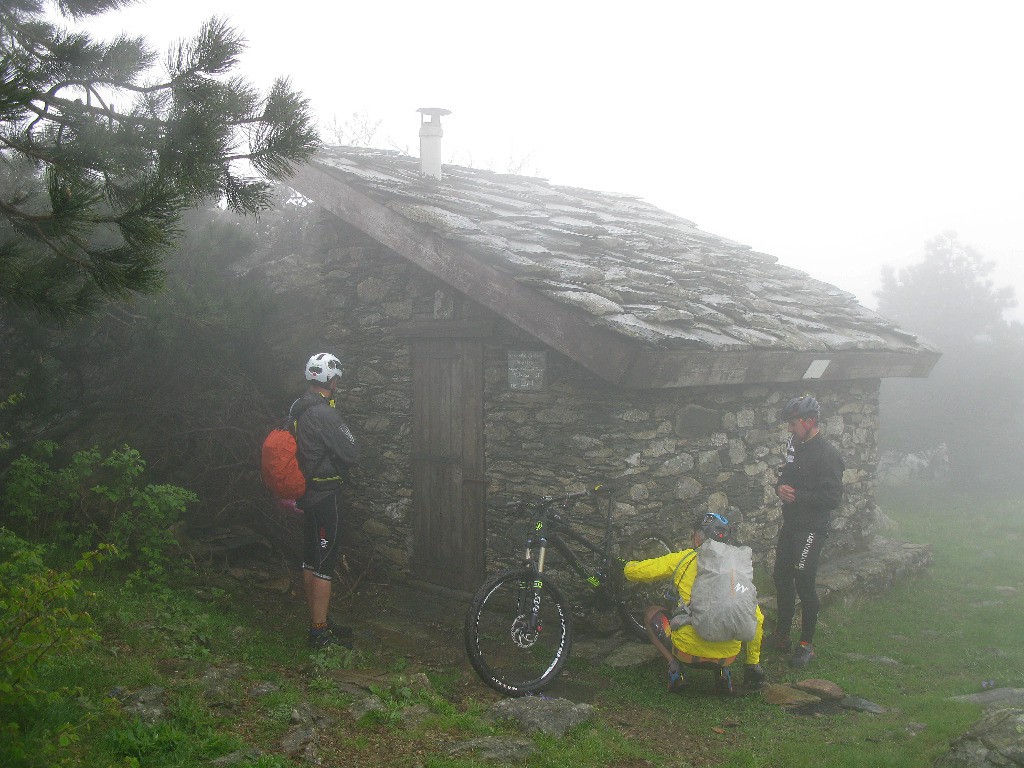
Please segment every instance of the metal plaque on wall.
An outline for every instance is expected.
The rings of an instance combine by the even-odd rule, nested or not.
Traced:
[[[520,391],[534,391],[543,390],[546,385],[546,351],[508,351],[508,378],[510,389]]]

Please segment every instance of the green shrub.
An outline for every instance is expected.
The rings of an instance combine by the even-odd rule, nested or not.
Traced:
[[[82,592],[81,583],[74,575],[90,569],[114,550],[106,544],[82,555],[69,572],[58,572],[44,565],[42,547],[30,544],[5,528],[0,528],[0,737],[11,749],[17,745],[23,722],[38,708],[58,702],[68,694],[63,690],[46,690],[37,684],[38,675],[52,655],[74,652],[99,638],[92,628],[92,616],[79,605],[90,596]],[[66,744],[74,734],[69,724],[63,724],[53,736]]]
[[[168,560],[168,552],[174,541],[170,528],[184,513],[188,504],[198,499],[192,492],[173,485],[141,485],[145,464],[139,452],[127,446],[112,451],[105,459],[96,447],[75,453],[66,467],[56,469],[52,466],[57,446],[51,442],[39,442],[30,456],[23,455],[11,463],[0,502],[12,525],[32,534],[32,538],[56,542],[78,549],[95,547],[101,542],[113,545],[119,559],[136,569],[150,581],[162,581]]]
[[[2,400],[0,400],[0,412],[15,405],[25,397],[22,393],[12,393]],[[10,449],[10,435],[0,427],[0,453]]]

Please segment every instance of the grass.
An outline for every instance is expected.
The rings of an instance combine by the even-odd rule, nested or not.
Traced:
[[[1024,504],[1016,499],[974,499],[918,488],[882,498],[882,507],[898,524],[898,538],[934,545],[934,563],[930,571],[881,596],[862,596],[825,608],[819,625],[817,662],[801,676],[770,655],[765,662],[772,683],[822,676],[888,710],[879,716],[850,710],[810,717],[789,714],[753,695],[726,699],[710,697],[711,676],[693,672],[691,690],[670,698],[663,693],[661,664],[620,671],[571,658],[567,672],[574,685],[591,691],[598,717],[560,739],[538,737],[527,766],[663,766],[667,768],[716,765],[744,768],[779,766],[928,766],[980,717],[979,707],[949,701],[951,696],[981,691],[986,684],[1024,688],[1024,586],[1019,568],[1024,529]],[[428,670],[432,685],[426,691],[408,682],[419,669],[416,659],[382,646],[359,652],[310,654],[275,629],[275,618],[247,603],[248,593],[184,587],[142,592],[96,578],[89,584],[98,596],[94,614],[104,641],[87,652],[58,659],[43,671],[47,685],[74,692],[59,704],[13,714],[24,725],[17,744],[0,745],[0,764],[14,768],[76,765],[159,768],[198,766],[239,750],[257,748],[262,754],[236,764],[245,768],[292,768],[303,761],[280,753],[280,741],[292,726],[293,710],[306,702],[334,715],[318,749],[327,764],[418,766],[425,768],[458,768],[479,764],[477,758],[448,756],[447,745],[474,737],[512,734],[486,717],[492,697],[474,678],[467,686],[459,670]],[[391,682],[374,687],[385,708],[356,720],[347,711],[354,698],[336,685],[332,672],[351,669],[389,669]],[[126,715],[109,694],[116,685],[132,691],[149,684],[164,687],[170,719],[154,725]],[[410,726],[401,713],[413,704],[426,708],[426,716]],[[238,673],[210,681],[207,670],[228,668],[239,663]],[[260,697],[249,693],[256,682],[272,683],[274,688]],[[893,658],[895,666],[858,658],[856,654]]]

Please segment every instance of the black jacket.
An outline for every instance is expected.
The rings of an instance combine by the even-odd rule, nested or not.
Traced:
[[[359,450],[352,434],[338,412],[325,397],[317,392],[309,392],[294,402],[289,411],[289,420],[298,419],[296,428],[297,456],[299,467],[307,481],[307,493],[333,491],[339,488],[350,467],[359,462]]]
[[[830,511],[838,507],[841,502],[843,493],[842,480],[845,465],[837,449],[819,432],[815,437],[804,443],[792,442],[792,461],[789,456],[775,487],[787,484],[796,490],[795,502],[782,504],[783,524],[815,531],[828,531],[830,524]]]

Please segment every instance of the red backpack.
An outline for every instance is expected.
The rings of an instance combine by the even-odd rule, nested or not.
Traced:
[[[287,428],[276,428],[271,431],[262,444],[261,455],[261,474],[265,485],[277,499],[297,499],[303,496],[306,490],[306,480],[299,467],[297,460],[297,445],[295,434],[299,418],[309,406],[299,409]]]

